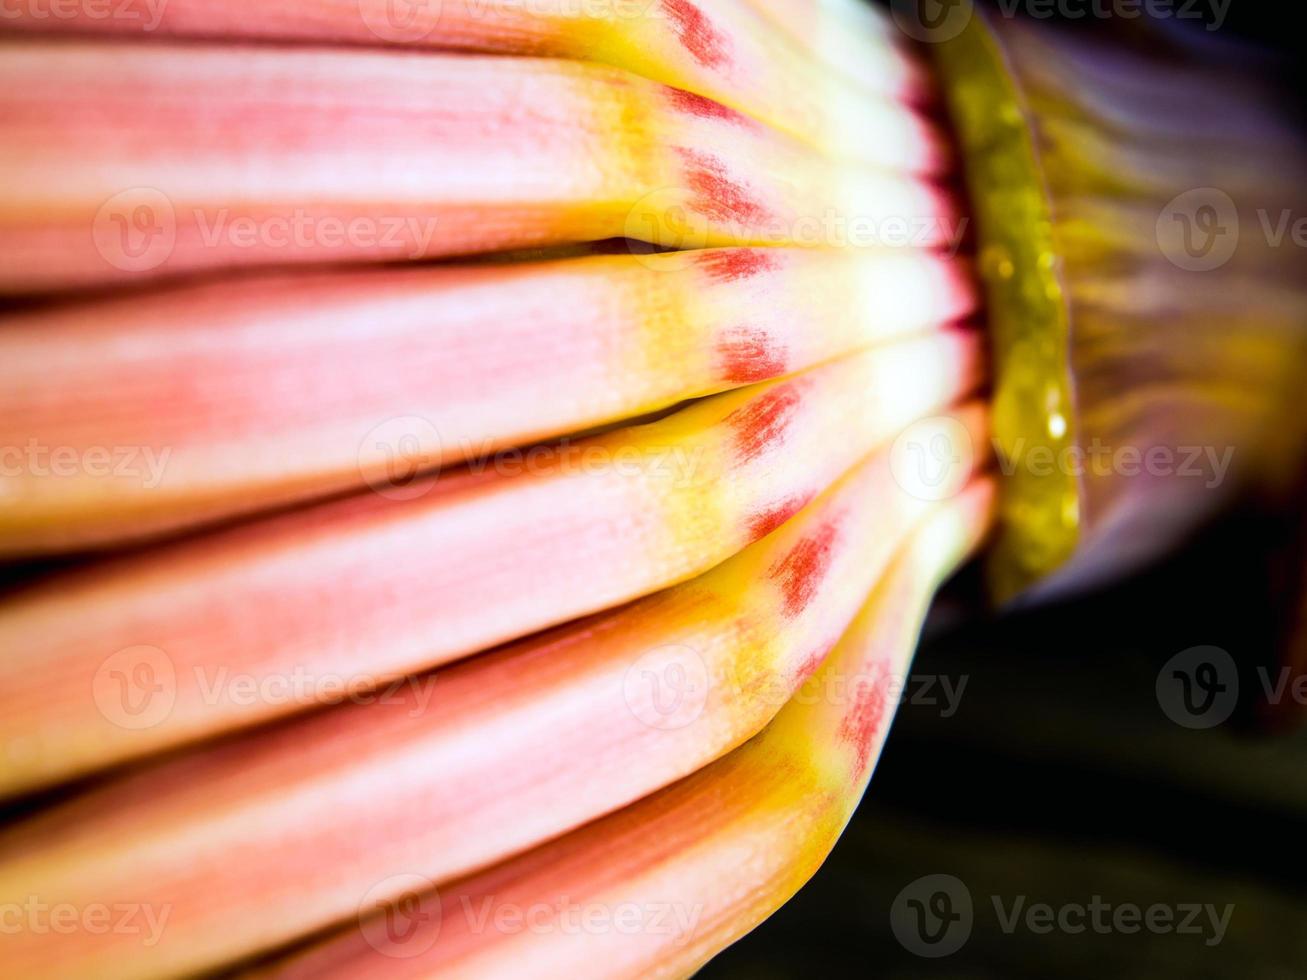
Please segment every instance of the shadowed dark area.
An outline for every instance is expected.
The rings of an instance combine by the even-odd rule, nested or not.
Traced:
[[[1291,521],[1251,514],[1226,522],[1168,565],[1101,595],[991,620],[964,613],[980,590],[975,568],[953,584],[918,655],[898,718],[869,791],[827,864],[787,907],[703,970],[704,978],[876,977],[1244,977],[1271,980],[1301,976],[1307,961],[1307,887],[1297,858],[1307,817],[1307,733],[1272,734],[1304,708],[1288,686],[1269,715],[1266,695],[1280,687],[1279,640],[1286,591],[1277,558],[1296,546]],[[1158,698],[1158,679],[1171,658],[1192,646],[1226,649],[1238,664],[1238,706],[1227,720],[1206,730],[1177,724]],[[972,897],[971,931],[960,949],[930,959],[904,947],[890,927],[897,897],[926,875],[952,875]],[[1096,897],[1108,906],[1165,907],[1175,919],[1170,929],[1139,929],[1117,928],[1106,911],[1101,933],[1086,918]],[[1027,917],[1041,903],[1066,914],[1070,930]],[[1219,941],[1204,907],[1231,911]]]

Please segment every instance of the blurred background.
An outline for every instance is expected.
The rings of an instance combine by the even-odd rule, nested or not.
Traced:
[[[987,605],[981,568],[968,568],[937,601],[878,771],[852,822],[826,864],[790,904],[700,971],[703,978],[896,977],[961,978],[1198,977],[1278,980],[1307,977],[1307,880],[1300,851],[1307,827],[1307,622],[1303,478],[1295,490],[1272,499],[1251,498],[1208,523],[1187,547],[1156,567],[1095,593],[995,611]],[[1158,21],[1164,29],[1239,39],[1268,53],[1256,63],[1282,76],[1302,126],[1303,44],[1289,5],[1241,0],[1139,0],[1139,7],[1193,10],[1198,17]],[[1005,8],[1034,8],[1087,32],[1114,34],[1122,45],[1140,44],[1139,22],[1070,15],[1094,6],[1096,0],[1006,0]],[[0,592],[65,563],[0,566]],[[0,809],[0,818],[19,816],[48,800],[38,796]]]
[[[1167,566],[1091,599],[979,622],[969,607],[974,581],[964,577],[939,604],[877,774],[848,831],[814,881],[767,924],[712,962],[703,977],[798,977],[808,975],[907,977],[1301,977],[1307,969],[1307,890],[1300,857],[1307,806],[1307,736],[1299,730],[1270,737],[1260,705],[1282,679],[1274,657],[1280,586],[1270,572],[1281,522],[1246,514],[1225,524]],[[971,894],[970,932],[949,955],[927,958],[895,937],[896,899],[921,877],[951,875]],[[1237,704],[1221,693],[1205,711],[1189,711],[1169,698],[1169,661],[1194,647],[1226,650],[1237,667]],[[1112,909],[1100,918],[1109,927],[1118,907],[1175,909],[1175,929],[1095,932],[1091,905],[1097,896]],[[1030,929],[1027,911],[1040,904],[1085,909],[1085,932]],[[1211,925],[1205,908],[1182,935],[1178,929],[1192,905],[1229,913],[1223,934]],[[1302,708],[1287,691],[1280,708]]]
[[[703,978],[878,977],[1238,977],[1278,980],[1307,977],[1307,887],[1301,850],[1307,828],[1307,736],[1298,725],[1307,694],[1292,663],[1302,664],[1303,492],[1294,506],[1250,500],[1160,567],[1097,594],[1034,609],[985,612],[976,568],[961,576],[937,605],[878,771],[846,834],[812,882],[767,924],[721,955],[702,972]],[[1219,34],[1265,48],[1302,118],[1303,44],[1283,5],[1236,0],[1223,13]],[[1085,18],[1078,29],[1130,38],[1130,25]],[[1202,35],[1206,22],[1176,18],[1171,27]],[[1051,19],[1065,20],[1070,4],[1039,4]]]

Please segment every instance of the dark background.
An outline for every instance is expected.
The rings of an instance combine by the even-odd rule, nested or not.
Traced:
[[[983,611],[978,571],[965,572],[938,605],[912,674],[968,677],[957,714],[943,718],[942,705],[903,704],[867,795],[826,865],[791,903],[703,970],[709,980],[820,977],[1025,978],[1233,978],[1276,980],[1307,977],[1307,736],[1295,723],[1294,705],[1270,715],[1258,703],[1263,667],[1274,677],[1292,644],[1294,604],[1303,589],[1301,517],[1249,504],[1165,565],[1103,593],[1048,608],[1001,615]],[[1089,904],[1096,895],[1109,904],[1233,904],[1229,927],[1220,943],[1206,946],[1207,936],[1161,933],[1004,931],[994,908],[994,895],[1009,909],[1014,901]],[[1173,655],[1199,644],[1220,646],[1237,660],[1241,680],[1239,709],[1231,719],[1209,730],[1191,730],[1173,722],[1158,704],[1158,672]],[[891,907],[903,887],[930,873],[953,875],[971,892],[974,910],[971,937],[953,954],[930,960],[905,949],[891,930]],[[1233,0],[1221,33],[1265,46],[1278,57],[1291,110],[1300,113],[1307,58],[1293,5]]]
[[[1285,526],[1272,519],[1245,515],[1210,533],[1202,543],[1163,567],[1105,594],[1047,609],[992,618],[975,613],[978,573],[969,569],[941,601],[912,673],[968,678],[955,715],[944,717],[943,705],[903,704],[867,795],[826,865],[792,903],[702,971],[705,978],[886,977],[971,978],[1129,977],[1300,978],[1307,975],[1307,885],[1302,857],[1307,819],[1307,735],[1295,729],[1273,736],[1258,709],[1258,667],[1276,664],[1278,627],[1284,623],[1272,572]],[[1003,932],[992,901],[1088,905],[1096,894],[1109,904],[1234,904],[1229,929],[1217,946],[1196,935]],[[1216,728],[1195,731],[1172,722],[1158,703],[1158,671],[1174,654],[1201,643],[1229,650],[1242,670],[1241,710]],[[952,874],[965,884],[974,902],[974,926],[965,946],[948,957],[925,960],[901,946],[890,929],[891,906],[901,889],[927,874]]]

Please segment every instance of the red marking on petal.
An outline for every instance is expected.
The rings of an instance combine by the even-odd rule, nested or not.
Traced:
[[[770,214],[766,207],[754,200],[746,186],[731,176],[727,168],[721,160],[710,154],[684,148],[677,148],[686,166],[686,183],[692,194],[691,207],[714,222],[738,225],[736,233],[741,237],[746,237],[770,220]]]
[[[793,679],[795,683],[801,685],[811,677],[825,661],[830,652],[834,648],[836,641],[830,640],[810,652],[798,665]]]
[[[715,27],[707,16],[696,6],[688,0],[663,0],[662,7],[672,21],[679,40],[695,60],[706,67],[720,67],[729,61],[729,38]]]
[[[780,527],[805,506],[812,499],[812,493],[790,497],[753,515],[749,520],[747,526],[751,541],[758,540]]]
[[[725,421],[732,428],[736,451],[740,461],[746,462],[755,458],[783,434],[801,400],[801,394],[794,383],[787,383],[756,399],[732,413]]]
[[[718,281],[729,282],[753,276],[763,272],[775,271],[781,264],[779,257],[768,248],[728,248],[707,250],[700,254],[698,264],[708,274]]]
[[[888,722],[890,702],[890,674],[883,664],[876,664],[874,676],[858,676],[852,691],[853,705],[842,721],[838,733],[841,739],[854,748],[856,770],[859,774],[865,772],[870,760],[873,748]]]
[[[780,377],[787,372],[787,352],[773,344],[767,333],[749,328],[737,328],[726,332],[717,342],[715,353],[718,376],[725,381],[739,384],[763,381]]]
[[[770,576],[780,584],[784,598],[784,609],[787,616],[796,616],[810,603],[829,568],[837,531],[836,523],[827,521],[811,535],[801,539],[790,552],[770,569]]]
[[[670,102],[676,110],[700,118],[714,118],[740,125],[753,125],[753,121],[739,112],[716,101],[686,90],[668,87],[667,91]]]

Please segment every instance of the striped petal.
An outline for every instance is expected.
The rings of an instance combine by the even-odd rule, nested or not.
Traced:
[[[577,3],[572,0],[398,0],[295,0],[272,7],[249,0],[121,0],[117,17],[98,17],[88,8],[72,8],[59,17],[42,16],[36,5],[20,5],[6,12],[0,27],[37,32],[118,33],[139,38],[240,39],[442,48],[560,58],[609,65],[707,97],[750,115],[825,151],[882,163],[888,154],[912,167],[936,167],[945,157],[944,142],[933,126],[904,107],[900,99],[921,99],[931,86],[919,63],[885,30],[860,31],[855,53],[860,70],[842,75],[826,71],[810,45],[800,45],[739,0],[714,0],[711,12],[688,0],[620,0]]]
[[[768,916],[798,890],[826,858],[864,791],[894,713],[925,608],[939,582],[987,528],[993,487],[982,481],[939,511],[903,550],[825,665],[761,735],[690,777],[618,813],[485,872],[421,893],[421,874],[384,877],[360,897],[357,923],[308,951],[256,974],[285,979],[315,977],[516,977],[525,962],[540,976],[685,977]]]
[[[377,695],[371,704],[347,706],[179,759],[94,790],[19,827],[0,841],[0,898],[32,894],[48,905],[138,904],[169,910],[168,930],[157,944],[141,948],[133,935],[59,937],[59,953],[34,934],[10,955],[66,963],[73,972],[110,961],[126,975],[186,972],[264,949],[354,913],[361,894],[387,872],[447,880],[558,835],[693,772],[758,732],[823,660],[913,525],[931,510],[930,502],[902,490],[885,451],[851,473],[784,527],[707,574],[668,592]],[[983,410],[976,405],[956,419],[938,418],[913,431],[916,439],[945,437],[963,423],[970,443],[983,438]]]
[[[684,400],[801,370],[873,343],[933,328],[973,311],[974,288],[962,267],[932,253],[906,249],[856,253],[790,249],[741,249],[462,267],[372,270],[227,281],[48,306],[0,318],[0,499],[0,553],[31,553],[98,546],[383,481],[385,476],[480,460],[499,450],[666,409]]]
[[[11,793],[320,702],[342,682],[372,686],[630,599],[699,574],[770,531],[910,421],[955,401],[978,383],[982,367],[978,339],[966,331],[952,331],[867,350],[784,380],[707,399],[657,422],[499,460],[498,470],[380,485],[381,490],[53,577],[0,602],[0,646],[11,653],[0,662],[0,743],[9,762],[0,775],[0,790]],[[295,696],[276,701],[215,697],[205,688],[219,669],[263,682],[303,676]]]
[[[0,44],[0,110],[8,143],[0,161],[0,181],[25,193],[0,200],[0,292],[43,290],[223,267],[417,259],[623,237],[679,248],[733,245],[939,244],[960,228],[947,194],[923,179],[832,160],[711,101],[607,67],[579,62],[300,49],[31,42]],[[879,163],[907,166],[913,161],[887,158]]]

